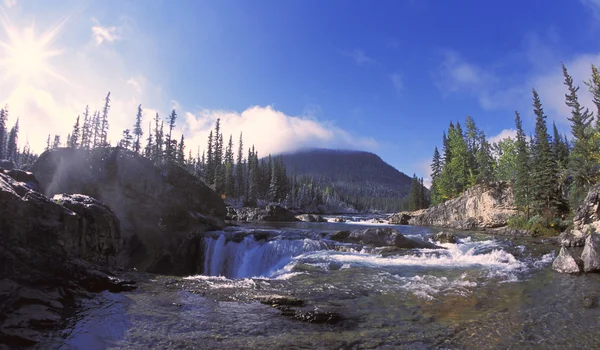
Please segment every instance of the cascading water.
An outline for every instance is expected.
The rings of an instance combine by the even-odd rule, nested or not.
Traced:
[[[298,256],[304,253],[329,249],[325,241],[306,238],[302,239],[277,239],[269,241],[256,241],[252,235],[247,236],[240,242],[228,241],[225,234],[221,234],[218,239],[204,238],[204,275],[211,276],[224,276],[230,278],[265,277],[269,277],[271,273],[281,268],[289,263],[293,257]]]

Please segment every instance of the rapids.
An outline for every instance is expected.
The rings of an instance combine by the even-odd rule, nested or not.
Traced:
[[[382,255],[382,248],[336,242],[329,238],[334,231],[372,226],[371,222],[339,223],[327,222],[253,225],[229,228],[206,236],[203,240],[202,275],[181,278],[143,274],[137,274],[140,286],[135,292],[119,294],[103,293],[85,304],[62,333],[57,335],[46,345],[61,348],[172,348],[182,347],[235,349],[258,348],[262,349],[401,348],[491,349],[502,348],[588,348],[600,345],[600,311],[596,308],[600,279],[595,275],[569,276],[550,271],[550,265],[557,252],[557,245],[538,239],[496,237],[472,232],[454,232],[459,239],[459,244],[442,244],[443,249],[421,249],[398,251],[391,255]],[[306,312],[329,312],[341,315],[341,321],[322,324],[307,323],[284,315],[284,311],[259,303],[262,298],[273,295],[293,297],[303,301],[304,305],[294,308]],[[409,238],[428,240],[439,230],[423,227],[393,226]]]

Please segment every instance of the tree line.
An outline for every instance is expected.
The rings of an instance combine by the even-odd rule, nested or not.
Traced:
[[[568,119],[571,125],[571,137],[559,133],[555,123],[551,135],[548,129],[544,110],[539,94],[532,88],[532,109],[535,116],[535,131],[528,137],[524,131],[520,114],[515,112],[516,137],[504,139],[491,145],[472,117],[465,117],[465,131],[459,122],[449,124],[448,131],[443,133],[441,153],[435,146],[431,167],[432,182],[431,191],[431,202],[435,205],[456,197],[469,188],[478,184],[488,184],[495,181],[507,181],[513,184],[515,203],[521,214],[513,219],[517,226],[534,227],[559,227],[560,219],[572,215],[582,203],[590,187],[600,180],[600,75],[597,66],[591,65],[591,78],[584,82],[593,97],[595,112],[584,107],[579,100],[579,89],[563,63],[562,70],[566,89],[565,102],[572,112]]]

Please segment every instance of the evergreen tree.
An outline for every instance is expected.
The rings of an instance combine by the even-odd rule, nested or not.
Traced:
[[[413,175],[409,192],[408,197],[408,208],[411,212],[412,211],[420,209],[419,206],[419,200],[420,194],[419,187],[420,183],[415,173]]]
[[[51,136],[49,133],[47,139],[47,144],[45,150],[45,151],[49,151],[51,148]]]
[[[232,137],[230,134],[229,142],[225,154],[225,194],[229,197],[233,197],[235,193],[235,182],[234,169],[234,165],[233,144]]]
[[[546,119],[538,93],[533,88],[533,101],[534,113],[536,117],[535,137],[532,147],[532,153],[533,157],[531,170],[532,174],[532,189],[533,205],[537,213],[540,214],[548,210],[554,212],[557,206],[557,195],[556,164],[554,161],[549,141],[549,137],[546,124]]]
[[[133,141],[133,137],[129,129],[125,129],[123,132],[121,141],[119,142],[119,146],[126,149],[128,151],[131,146]]]
[[[517,155],[516,162],[516,174],[514,188],[515,203],[519,209],[525,213],[527,218],[529,217],[531,202],[531,187],[530,158],[529,148],[527,144],[526,136],[522,127],[522,121],[518,112],[515,111],[515,123],[517,132],[516,141],[516,151]]]
[[[73,148],[78,148],[79,146],[80,125],[80,117],[79,114],[76,120],[76,123],[74,124],[72,132],[69,138],[69,142],[68,147]]]
[[[19,124],[19,120],[18,118],[15,124],[11,129],[8,138],[6,155],[8,159],[12,159],[16,162],[18,159],[18,140]]]
[[[457,123],[455,128],[449,130],[448,138],[449,148],[450,146],[451,159],[449,164],[447,164],[450,178],[450,186],[447,194],[453,197],[460,195],[466,188],[469,181],[468,154],[468,149],[465,141],[460,123]]]
[[[136,116],[136,120],[133,131],[133,135],[135,139],[133,146],[133,151],[139,154],[141,149],[141,139],[143,135],[142,124],[142,110],[141,103],[138,107],[138,111]]]
[[[167,161],[174,160],[175,156],[175,148],[173,147],[172,136],[172,132],[175,126],[177,116],[175,111],[174,108],[169,116],[169,122],[168,126],[169,128],[169,132],[166,136],[166,157]]]
[[[555,123],[553,123],[553,135],[552,150],[553,156],[557,165],[559,169],[563,170],[567,169],[569,153],[569,149],[565,139],[563,143],[563,139],[558,130]]]
[[[61,147],[60,135],[55,135],[53,144],[52,149],[57,149]]]
[[[158,113],[156,113],[155,118],[155,125],[154,134],[155,138],[154,149],[152,158],[155,163],[159,165],[162,161],[163,149],[163,125],[160,118]]]
[[[440,191],[438,187],[439,178],[442,172],[443,167],[443,163],[439,152],[437,146],[434,148],[434,153],[431,166],[431,175],[432,179],[431,190],[432,204],[438,204],[442,202],[442,197]]]
[[[81,140],[80,147],[89,150],[91,146],[92,137],[91,122],[89,114],[89,106],[86,106],[86,108],[84,114],[84,118],[83,125],[81,129]]]
[[[185,165],[185,153],[184,136],[182,133],[181,137],[177,154],[177,160],[181,165]]]
[[[99,147],[109,147],[108,138],[109,123],[108,120],[108,114],[110,107],[110,93],[109,91],[106,97],[105,96],[103,111],[100,124],[100,134]]]
[[[480,131],[477,128],[474,119],[470,116],[466,116],[466,126],[467,132],[465,136],[465,141],[467,145],[467,166],[469,173],[469,184],[472,186],[476,184],[481,178],[479,175],[479,169],[478,167],[479,163],[477,159],[478,153],[480,151],[481,143]]]
[[[236,185],[235,190],[236,188],[235,196],[239,198],[239,197],[243,196],[245,192],[244,170],[243,149],[243,145],[242,134],[240,131],[239,143],[238,148],[236,169]]]
[[[145,147],[144,156],[149,159],[153,159],[153,152],[155,148],[153,144],[152,124],[149,122],[148,132],[148,136],[146,140],[147,142]]]
[[[7,158],[6,153],[6,145],[7,141],[6,134],[6,124],[8,117],[8,113],[6,109],[2,108],[1,110],[0,108],[0,160]]]
[[[213,185],[214,181],[215,173],[215,163],[214,159],[213,140],[213,133],[211,129],[208,137],[207,152],[207,156],[205,174],[205,182],[209,185]]]
[[[97,110],[94,114],[93,118],[92,127],[93,129],[92,146],[93,149],[100,147],[101,143],[101,122],[100,115],[98,111]]]
[[[494,175],[495,161],[492,155],[491,147],[487,140],[486,140],[484,132],[481,131],[479,134],[479,140],[478,142],[479,146],[476,152],[476,163],[477,171],[475,176],[477,184],[488,184],[495,181]]]
[[[594,145],[590,141],[592,138],[591,128],[592,114],[580,104],[577,94],[579,87],[574,86],[573,80],[563,63],[562,69],[565,80],[564,83],[568,89],[568,93],[565,94],[566,100],[566,105],[571,108],[571,115],[570,119],[573,138],[573,148],[569,156],[568,167],[572,180],[570,194],[570,205],[572,210],[575,211],[584,199],[591,184],[594,173],[597,165],[592,156],[594,152]]]

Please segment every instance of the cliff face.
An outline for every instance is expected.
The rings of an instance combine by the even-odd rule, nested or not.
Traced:
[[[408,219],[409,225],[432,226],[471,230],[476,230],[502,227],[506,226],[509,218],[517,213],[514,203],[513,191],[511,186],[507,183],[503,182],[499,182],[488,186],[479,185],[469,189],[461,196],[436,206],[427,209],[421,213]]]
[[[42,340],[48,330],[59,325],[66,309],[82,293],[106,290],[117,291],[131,289],[131,283],[119,280],[87,262],[97,263],[107,266],[113,265],[122,246],[118,221],[111,210],[92,198],[85,196],[62,196],[54,202],[38,192],[40,187],[32,174],[17,170],[0,170],[0,349],[4,343],[10,347],[31,346]]]
[[[202,250],[199,245],[201,241],[195,236],[207,230],[222,228],[224,223],[219,219],[225,217],[226,209],[220,196],[198,179],[176,164],[170,163],[161,168],[156,167],[151,161],[128,151],[118,148],[89,150],[61,149],[45,152],[32,167],[32,171],[38,179],[44,192],[49,196],[64,193],[81,193],[96,198],[113,210],[118,219],[124,247],[117,260],[121,264],[152,272],[178,274],[193,274],[197,272],[194,261]]]

